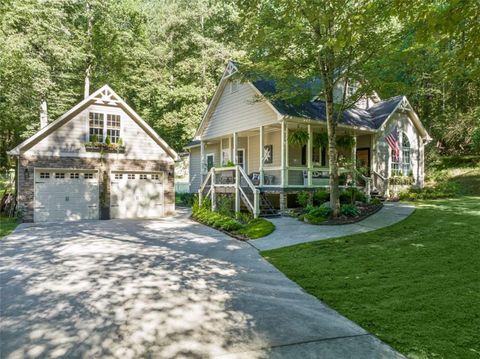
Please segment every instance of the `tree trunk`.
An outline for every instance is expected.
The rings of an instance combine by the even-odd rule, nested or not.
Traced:
[[[326,100],[326,116],[327,120],[328,142],[329,164],[329,174],[330,196],[330,204],[332,211],[332,216],[337,217],[340,213],[339,188],[338,154],[336,140],[336,124],[333,111],[333,87],[328,86],[325,90]]]

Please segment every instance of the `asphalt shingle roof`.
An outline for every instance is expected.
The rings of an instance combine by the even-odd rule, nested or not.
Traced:
[[[341,118],[340,123],[347,125],[359,127],[364,127],[374,129],[378,129],[402,100],[404,96],[397,96],[387,100],[381,101],[366,109],[355,108],[344,111]],[[322,121],[326,121],[326,116],[325,101],[321,100],[307,101],[301,104],[293,104],[283,100],[273,99],[271,101],[273,105],[281,114],[291,116],[312,119]],[[268,97],[276,94],[276,90],[275,81],[271,80],[258,80],[253,82],[254,86],[264,95]],[[315,81],[313,84],[316,85]]]

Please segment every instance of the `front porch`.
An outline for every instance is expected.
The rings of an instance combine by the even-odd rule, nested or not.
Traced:
[[[211,188],[216,193],[238,193],[234,210],[238,211],[242,203],[256,215],[260,215],[262,199],[272,203],[272,207],[283,210],[291,206],[297,193],[303,191],[314,191],[320,188],[329,188],[328,152],[325,140],[320,144],[317,137],[326,135],[325,124],[312,121],[285,120],[282,122],[206,140],[200,142],[200,153],[203,184],[200,191],[204,197],[211,195]],[[349,138],[348,145],[339,146],[339,163],[340,187],[355,186],[361,188],[369,197],[372,186],[372,166],[374,162],[375,132],[368,129],[354,129],[339,126],[337,130],[339,138]],[[301,131],[309,137],[304,143],[294,143],[289,135],[296,131]]]

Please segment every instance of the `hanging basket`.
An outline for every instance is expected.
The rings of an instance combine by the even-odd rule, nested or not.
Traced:
[[[325,132],[321,132],[319,133],[315,133],[313,136],[313,147],[320,148],[320,147],[325,148],[329,147],[328,146],[328,134]]]
[[[288,140],[289,144],[295,145],[302,146],[308,143],[309,138],[309,134],[307,130],[303,129],[294,129],[296,130],[291,130],[288,135]]]
[[[343,136],[338,136],[336,142],[338,147],[344,149],[350,149],[353,147],[354,143],[354,137],[351,135],[341,135]]]

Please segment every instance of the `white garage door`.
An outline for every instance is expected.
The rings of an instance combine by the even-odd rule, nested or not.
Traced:
[[[164,216],[164,191],[163,182],[164,176],[163,172],[113,172],[111,175],[111,208],[110,212],[111,218],[158,218]]]
[[[98,219],[99,193],[98,174],[94,171],[78,171],[65,169],[59,170],[47,170],[35,169],[35,176],[34,203],[34,222],[57,221],[63,221],[89,219]]]

